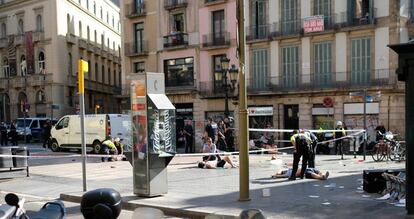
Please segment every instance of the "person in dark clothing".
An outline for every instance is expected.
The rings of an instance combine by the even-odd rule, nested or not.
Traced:
[[[309,158],[310,148],[311,139],[302,131],[299,131],[299,133],[294,133],[291,138],[291,142],[294,148],[294,157],[293,162],[292,173],[290,177],[289,176],[289,180],[296,180],[296,171],[297,171],[300,159],[302,156],[302,167],[300,177],[302,179],[304,178],[306,167],[307,169],[307,163]]]
[[[190,120],[189,120],[184,127],[184,132],[186,140],[185,147],[185,152],[188,153],[193,153],[195,152],[193,142],[193,137],[192,139],[193,133],[192,121]]]
[[[335,139],[339,139],[335,141],[335,154],[337,155],[343,155],[343,139],[340,139],[341,138],[345,136],[346,136],[346,132],[344,128],[343,127],[343,123],[340,121],[337,122],[337,127],[335,128],[334,137]],[[339,150],[339,154],[338,153]]]
[[[225,118],[224,121],[224,123],[225,133],[224,133],[227,146],[227,151],[232,152],[235,150],[234,147],[234,139],[233,130],[231,128],[231,124],[229,118]]]
[[[311,140],[310,151],[309,156],[308,167],[311,168],[315,168],[315,160],[316,148],[318,141],[318,140],[317,136],[313,133],[309,131],[306,131],[306,133]]]
[[[0,130],[1,144],[3,146],[7,146],[8,137],[7,132],[7,128],[5,123],[3,121],[0,126]]]
[[[51,131],[52,125],[50,120],[48,118],[45,123],[43,127],[43,148],[49,148],[50,144]]]
[[[214,143],[215,141],[215,131],[212,125],[213,121],[213,120],[210,116],[208,119],[208,123],[205,127],[204,139],[207,139],[207,137],[210,137]]]
[[[10,130],[9,134],[11,139],[11,142],[13,146],[17,146],[18,144],[18,138],[17,133],[16,126],[15,122],[12,122],[10,126]]]
[[[386,134],[386,130],[384,126],[385,125],[380,124],[382,125],[379,125],[375,128],[376,132],[376,141],[378,142],[379,140],[383,140],[384,138],[385,132]]]

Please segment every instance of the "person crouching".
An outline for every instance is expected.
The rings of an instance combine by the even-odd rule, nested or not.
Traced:
[[[113,139],[109,137],[103,142],[102,143],[102,149],[101,147],[102,154],[107,155],[113,155],[117,154],[117,149],[115,145],[112,140]],[[113,161],[113,157],[112,156],[107,158],[108,161]],[[103,157],[101,158],[102,162],[105,162],[106,158],[107,157]]]

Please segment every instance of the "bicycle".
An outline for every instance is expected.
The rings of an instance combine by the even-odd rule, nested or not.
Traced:
[[[387,161],[390,157],[390,147],[389,143],[384,140],[379,140],[379,141],[374,147],[374,153],[372,153],[372,157],[374,161],[378,162],[383,161],[386,157],[387,159]]]
[[[405,144],[403,144],[399,141],[392,141],[391,144],[390,159],[393,161],[398,161],[396,162],[404,161],[406,156],[406,148]]]

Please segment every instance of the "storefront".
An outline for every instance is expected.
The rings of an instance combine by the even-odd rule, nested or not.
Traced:
[[[273,127],[273,106],[250,106],[252,107],[248,107],[249,117],[249,128],[262,129]],[[260,136],[261,132],[249,132],[249,134],[251,139],[256,139],[260,138]]]
[[[317,129],[321,128],[325,130],[333,129],[335,124],[334,117],[334,108],[332,107],[325,107],[317,105],[314,105],[312,109],[312,127],[313,129]]]
[[[349,129],[364,129],[364,114],[363,103],[344,103],[344,122],[348,130]],[[366,103],[366,122],[368,137],[368,141],[374,141],[376,136],[375,129],[379,124],[379,102],[373,103]]]

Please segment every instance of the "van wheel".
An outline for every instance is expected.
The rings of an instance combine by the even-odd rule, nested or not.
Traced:
[[[99,154],[101,151],[101,143],[99,141],[95,141],[93,144],[93,151],[95,154]]]
[[[53,141],[50,147],[53,152],[59,152],[60,150],[60,148],[56,140],[53,140]]]

